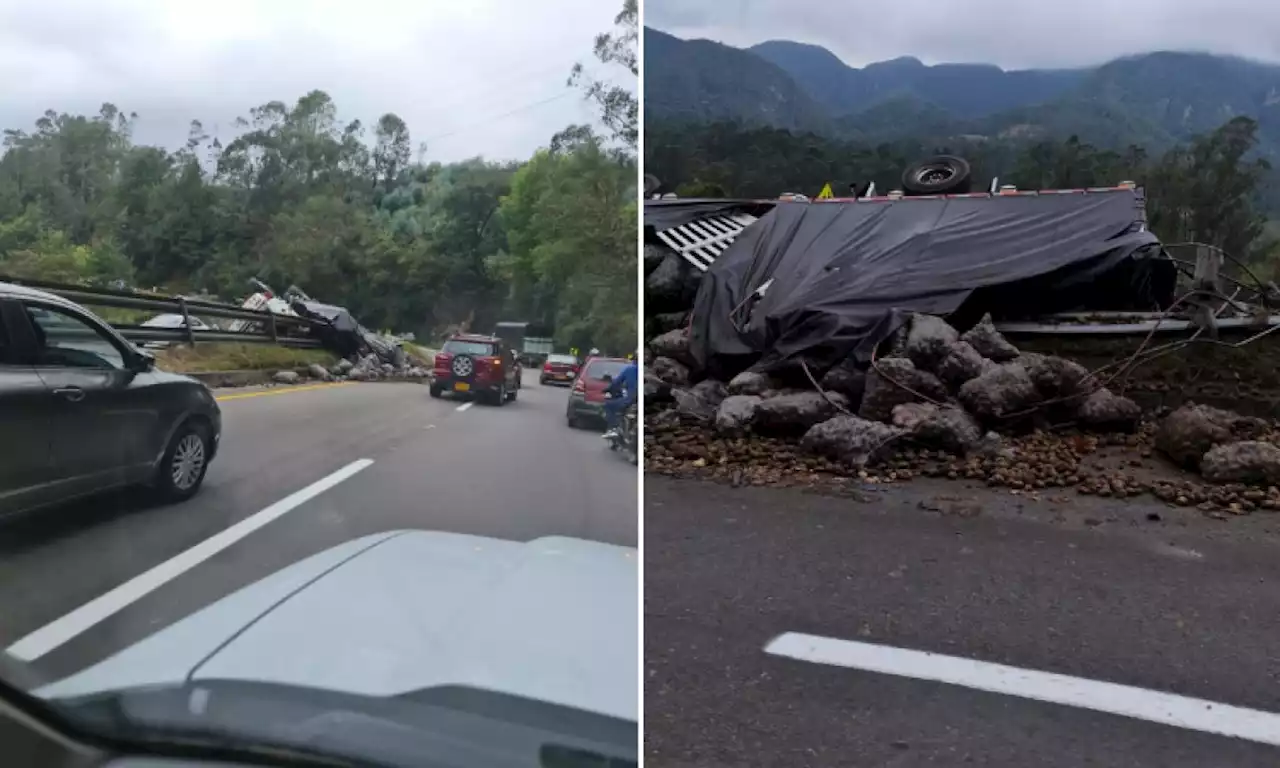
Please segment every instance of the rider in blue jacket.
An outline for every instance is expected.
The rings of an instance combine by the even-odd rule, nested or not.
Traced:
[[[610,439],[618,435],[619,418],[631,404],[636,403],[638,391],[638,366],[634,359],[612,380],[607,390],[613,397],[607,400],[604,405],[607,429],[604,435],[605,439]]]

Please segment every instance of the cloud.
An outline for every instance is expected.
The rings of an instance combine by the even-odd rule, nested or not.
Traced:
[[[104,101],[138,114],[135,141],[177,147],[185,140],[190,120],[197,119],[225,142],[233,133],[234,119],[271,100],[292,103],[311,89],[325,90],[335,100],[342,122],[357,119],[371,127],[384,112],[395,112],[408,123],[414,143],[426,141],[428,160],[450,161],[477,155],[498,159],[525,158],[569,123],[596,122],[596,110],[565,84],[572,64],[583,61],[593,73],[625,84],[631,77],[624,70],[599,64],[591,54],[594,35],[611,29],[622,0],[425,0],[214,0],[199,3],[170,0],[45,0],[0,0],[0,128],[28,129],[45,110],[94,114]]]
[[[910,54],[927,63],[960,62],[992,63],[1008,68],[1092,66],[1122,55],[1159,50],[1195,50],[1280,62],[1280,7],[1253,0],[1128,0],[1075,0],[1068,2],[1041,0],[894,0],[890,2],[796,2],[786,0],[644,0],[644,23],[683,38],[707,38],[742,48],[769,39],[787,39],[824,46],[854,67]]]

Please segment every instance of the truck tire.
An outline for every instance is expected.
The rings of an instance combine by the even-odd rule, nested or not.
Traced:
[[[902,187],[905,194],[911,196],[947,194],[963,194],[969,192],[971,187],[971,166],[963,158],[947,155],[939,155],[911,164],[902,174]]]

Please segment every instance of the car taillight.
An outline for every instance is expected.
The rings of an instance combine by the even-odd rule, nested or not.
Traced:
[[[543,367],[543,371],[546,372],[551,372],[552,370],[552,366],[550,363],[546,363]]]
[[[439,353],[435,356],[434,361],[435,367],[448,367],[448,364],[451,360],[453,356],[449,353]]]

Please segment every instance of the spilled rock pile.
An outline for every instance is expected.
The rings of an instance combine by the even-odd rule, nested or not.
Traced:
[[[669,330],[649,340],[645,377],[646,470],[665,474],[705,476],[735,483],[764,485],[808,483],[818,476],[896,482],[922,475],[975,481],[1029,495],[1069,488],[1083,494],[1124,498],[1148,493],[1174,505],[1197,506],[1217,516],[1280,507],[1280,431],[1274,423],[1200,405],[1185,405],[1172,413],[1145,415],[1134,401],[1107,388],[1104,380],[1067,358],[1020,351],[997,331],[988,317],[963,335],[939,318],[915,314],[908,326],[880,346],[885,355],[865,371],[849,360],[824,374],[818,392],[806,379],[788,380],[749,370],[724,383],[701,377],[684,329]]]
[[[376,355],[368,354],[354,361],[343,358],[327,368],[317,363],[312,363],[304,369],[277,371],[270,379],[277,384],[299,384],[309,380],[330,382],[339,381],[420,381],[425,383],[431,377],[428,368],[409,358],[396,359],[397,364],[385,362]]]

